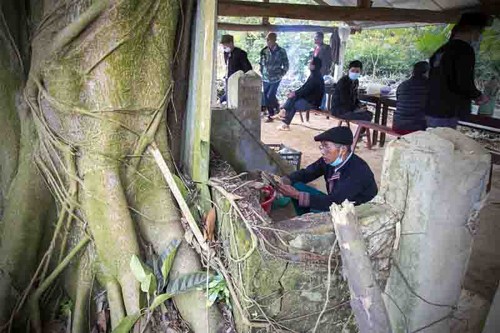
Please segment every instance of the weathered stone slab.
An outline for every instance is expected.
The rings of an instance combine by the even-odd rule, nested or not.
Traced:
[[[335,240],[330,213],[310,214],[275,223],[269,219],[259,206],[258,195],[254,189],[242,186],[242,180],[234,179],[223,184],[228,192],[237,189],[234,193],[244,198],[236,202],[248,221],[248,227],[234,210],[230,210],[229,202],[217,191],[212,191],[218,214],[218,239],[221,241],[230,271],[241,293],[240,300],[248,311],[248,317],[252,320],[262,320],[267,318],[276,323],[273,332],[287,328],[297,332],[309,332],[313,329],[326,301],[326,296],[328,273],[328,257]],[[375,262],[382,260],[387,261],[394,239],[394,225],[390,223],[391,209],[386,206],[374,204],[357,207],[361,228],[368,241],[367,249]],[[346,324],[350,314],[348,287],[343,275],[338,248],[336,248],[331,263],[331,280],[328,300],[325,312],[322,316],[316,332],[341,332],[344,325],[355,332],[354,321]],[[244,325],[239,314],[235,313],[239,333],[252,331],[251,327]],[[222,172],[223,168],[212,168],[212,177],[235,176],[234,172],[229,174]],[[382,269],[380,276],[384,284],[388,273]],[[255,234],[257,240],[254,251],[251,232]],[[391,235],[386,238],[379,236],[384,234]]]
[[[245,73],[240,71],[233,74],[228,81],[228,108],[212,108],[211,139],[211,144],[224,160],[228,161],[236,171],[241,172],[245,171],[262,170],[284,175],[293,171],[293,167],[282,160],[278,154],[267,148],[261,141],[261,121],[260,117],[261,103],[261,88],[262,82],[260,76],[252,71]]]
[[[417,132],[390,143],[385,154],[381,188],[379,197],[396,210],[402,212],[400,246],[393,256],[392,269],[386,288],[386,302],[394,332],[413,331],[429,325],[425,332],[449,332],[449,320],[448,316],[460,297],[461,286],[472,244],[472,231],[475,227],[477,216],[483,202],[490,169],[490,155],[479,144],[456,131],[444,127],[423,132]]]

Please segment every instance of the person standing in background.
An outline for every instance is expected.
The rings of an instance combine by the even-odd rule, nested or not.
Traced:
[[[329,44],[324,44],[324,36],[323,32],[316,32],[314,37],[314,41],[315,47],[313,53],[313,57],[316,57],[320,59],[322,64],[321,71],[321,76],[331,75],[331,69],[333,58],[332,49]],[[319,108],[323,110],[327,110],[326,101],[326,94],[323,95]]]
[[[313,53],[313,57],[316,57],[320,59],[322,64],[321,71],[321,75],[323,76],[327,75],[331,75],[332,55],[332,50],[330,46],[324,43],[324,36],[323,32],[316,32],[314,37],[314,41],[315,47]]]
[[[277,44],[277,34],[272,32],[267,35],[266,40],[267,46],[262,49],[260,53],[260,70],[262,75],[263,85],[262,105],[267,108],[268,116],[266,122],[273,122],[273,117],[279,110],[279,104],[276,95],[281,81],[289,69],[289,63],[286,51]]]
[[[397,89],[397,97],[396,108],[393,119],[393,130],[402,135],[417,131],[426,129],[426,121],[425,117],[426,109],[428,103],[429,87],[428,75],[429,71],[429,64],[425,61],[421,61],[414,65],[411,78],[400,84]]]
[[[248,59],[247,54],[244,50],[234,46],[234,39],[232,35],[223,35],[220,42],[223,48],[224,56],[224,60],[226,65],[227,71],[225,78],[225,88],[224,95],[220,99],[221,103],[227,100],[227,82],[230,76],[236,72],[240,70],[246,73],[252,69],[252,65]]]
[[[456,128],[459,118],[470,113],[472,99],[478,106],[487,103],[490,99],[476,88],[474,80],[476,59],[475,52],[479,49],[479,45],[484,28],[488,25],[489,17],[481,13],[464,13],[458,23],[453,29],[450,40],[435,52],[430,59],[430,71],[429,78],[430,90],[426,118],[428,127],[445,127]]]

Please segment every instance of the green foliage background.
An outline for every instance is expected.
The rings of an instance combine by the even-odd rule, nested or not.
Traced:
[[[432,54],[436,50],[448,40],[453,25],[429,25],[390,29],[370,29],[351,35],[348,41],[345,60],[346,64],[350,61],[356,59],[361,60],[364,65],[364,74],[370,76],[370,80],[384,82],[391,80],[399,82],[407,78],[410,74],[414,63],[428,59]],[[307,62],[313,50],[313,32],[287,32],[278,34],[278,43],[287,50],[290,62],[290,70],[284,79],[280,90],[293,89],[295,85],[305,81],[308,75]],[[483,86],[485,81],[495,78],[500,81],[500,20],[496,19],[492,27],[488,28],[483,35],[480,52],[477,58],[476,71],[476,77],[479,87]],[[254,69],[258,71],[259,52],[265,45],[265,38],[266,32],[233,32],[219,31],[219,36],[227,32],[234,36],[236,45],[247,51]],[[339,24],[333,22],[303,21],[271,18],[270,24],[309,24],[334,26]],[[256,17],[236,18],[221,17],[220,21],[235,23],[259,24],[262,20]],[[221,50],[219,50],[217,77],[222,78],[224,74],[224,65]],[[325,34],[325,43],[329,42],[330,34]],[[311,3],[308,1],[296,1],[302,3]]]

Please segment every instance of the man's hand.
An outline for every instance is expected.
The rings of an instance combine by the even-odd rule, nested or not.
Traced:
[[[283,184],[279,184],[277,188],[279,192],[285,196],[299,200],[299,191],[297,190],[292,186]]]
[[[479,95],[479,97],[475,99],[475,103],[478,105],[482,105],[488,103],[490,99],[487,95],[483,94],[482,93],[480,97]]]
[[[288,93],[287,96],[289,98],[294,98],[295,96],[295,92],[292,91]]]

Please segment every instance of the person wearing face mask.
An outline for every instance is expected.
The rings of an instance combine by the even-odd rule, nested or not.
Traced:
[[[396,109],[394,113],[392,129],[396,132],[402,135],[417,131],[426,129],[426,123],[425,114],[428,101],[429,89],[428,75],[429,69],[429,64],[425,61],[421,61],[414,65],[411,78],[400,84],[397,89],[397,96]]]
[[[430,59],[430,70],[429,77],[430,91],[426,116],[428,127],[445,127],[456,128],[459,118],[470,113],[472,100],[479,105],[487,103],[490,99],[475,87],[474,77],[476,56],[475,51],[479,46],[482,32],[491,18],[481,13],[464,13],[458,23],[453,29],[450,40],[435,52]]]
[[[283,195],[292,199],[298,215],[310,212],[317,212],[328,211],[332,203],[340,204],[347,199],[357,205],[368,202],[376,196],[378,190],[373,173],[367,163],[351,151],[351,146],[353,142],[353,133],[348,127],[334,127],[314,137],[314,141],[321,142],[319,147],[322,157],[307,167],[282,178],[282,184],[278,185],[278,191]],[[305,184],[323,176],[326,182],[327,194]]]
[[[355,60],[349,63],[349,70],[348,74],[342,77],[337,83],[334,91],[331,111],[332,115],[338,118],[349,120],[358,120],[371,121],[373,114],[366,109],[366,107],[361,105],[358,96],[359,79],[362,69],[362,64],[359,60]]]
[[[325,90],[324,80],[321,74],[322,63],[320,58],[315,57],[311,59],[309,65],[310,75],[304,85],[299,89],[288,94],[288,98],[283,107],[286,113],[282,123],[278,128],[278,130],[289,130],[289,126],[297,110],[298,111],[304,111],[314,109],[316,109],[320,106]]]
[[[223,48],[224,56],[224,60],[227,68],[227,72],[225,78],[225,94],[221,97],[220,101],[223,102],[227,100],[227,81],[230,76],[236,72],[240,70],[245,73],[252,70],[252,66],[248,59],[247,54],[244,50],[234,46],[234,39],[232,35],[223,35],[220,42]]]

